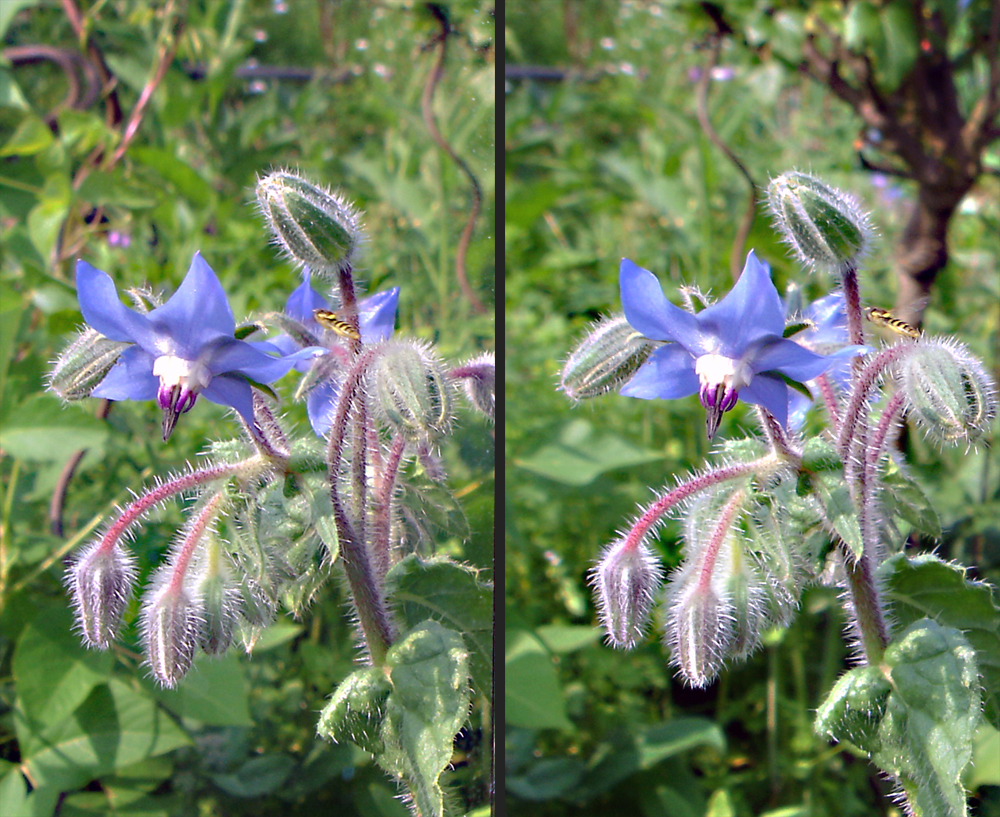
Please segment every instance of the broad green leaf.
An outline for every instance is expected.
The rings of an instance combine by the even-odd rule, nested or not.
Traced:
[[[531,801],[542,801],[575,794],[585,777],[587,770],[586,764],[581,759],[565,757],[544,758],[530,765],[523,774],[506,776],[505,787],[519,798]]]
[[[54,137],[52,131],[42,119],[32,114],[25,116],[13,133],[0,150],[0,158],[12,156],[28,156],[36,154],[44,150],[54,143]]]
[[[891,686],[877,666],[862,666],[850,670],[841,676],[820,706],[815,719],[815,731],[820,735],[828,735],[838,741],[849,741],[871,755],[878,747],[878,730],[886,708]]]
[[[736,812],[733,805],[731,797],[727,789],[717,789],[710,798],[708,810],[705,817],[736,817]]]
[[[27,783],[18,765],[5,760],[0,760],[0,813],[12,817],[30,817],[28,801],[28,788]]]
[[[493,642],[493,608],[492,585],[480,581],[476,570],[444,558],[422,559],[415,555],[406,557],[392,567],[386,577],[386,597],[390,606],[403,621],[408,629],[413,629],[426,619],[433,619],[449,629],[461,633],[470,652],[473,683],[480,692],[488,693],[491,686]]]
[[[915,817],[963,817],[967,814],[966,797],[960,778],[972,755],[972,747],[976,726],[980,719],[979,682],[974,651],[958,630],[940,625],[930,619],[921,619],[913,624],[887,648],[884,658],[893,688],[878,734],[878,748],[871,757],[881,768],[897,777]]]
[[[101,457],[109,434],[107,424],[82,410],[79,406],[64,407],[54,396],[38,395],[30,398],[10,413],[0,429],[0,446],[9,454],[19,459],[31,461],[63,461],[76,450],[85,448]]]
[[[844,41],[846,46],[856,52],[863,52],[866,46],[872,45],[877,50],[884,48],[882,27],[877,8],[867,0],[859,0],[850,5],[848,12],[844,20]]]
[[[984,721],[979,724],[973,744],[973,763],[967,770],[967,774],[963,781],[966,788],[974,792],[982,785],[995,786],[1000,786],[1000,732],[990,724]]]
[[[141,209],[155,206],[158,202],[157,191],[132,179],[127,179],[121,171],[116,169],[110,172],[94,172],[86,177],[76,192],[77,198],[95,205],[115,206],[131,209]]]
[[[66,720],[91,693],[95,686],[108,681],[113,661],[112,653],[87,650],[73,631],[73,616],[66,606],[45,609],[23,629],[17,643],[12,666],[21,710],[32,731],[37,732]]]
[[[825,512],[826,518],[840,537],[859,559],[863,552],[862,536],[853,501],[841,474],[836,472],[827,472],[816,475],[812,481]]]
[[[30,110],[30,106],[14,76],[7,68],[0,66],[0,108],[9,108],[24,111]],[[7,7],[7,3],[0,4],[0,15]]]
[[[598,642],[602,637],[603,633],[600,627],[572,625],[543,625],[536,630],[537,635],[552,653],[569,653]]]
[[[207,207],[214,199],[214,192],[210,184],[204,179],[187,163],[178,158],[173,152],[164,149],[145,146],[132,146],[129,151],[130,156],[153,169],[177,190],[197,207]]]
[[[467,718],[471,694],[469,683],[469,656],[461,636],[433,621],[426,621],[390,647],[385,664],[393,689],[388,699],[386,716],[382,732],[384,749],[377,757],[380,766],[406,779],[417,812],[424,817],[443,817],[444,799],[438,780],[452,757],[454,737]]]
[[[913,67],[919,54],[919,38],[916,16],[919,12],[910,0],[894,0],[880,11],[885,42],[885,51],[876,69],[889,91],[897,89]]]
[[[177,688],[160,690],[158,694],[166,706],[181,717],[197,721],[207,726],[240,726],[249,727],[253,725],[249,709],[249,686],[239,654],[234,650],[220,656],[213,656],[202,653],[196,656],[193,669]]]
[[[295,767],[295,761],[292,757],[282,754],[268,754],[249,759],[233,773],[211,775],[212,781],[230,795],[242,798],[254,798],[277,793],[285,784]]]
[[[41,786],[55,786],[65,790],[79,788],[93,779],[146,758],[167,752],[191,742],[186,733],[144,692],[113,678],[105,685],[98,686],[69,719],[50,727],[39,734],[31,734],[21,741],[22,761],[31,779]],[[19,734],[23,734],[23,724],[19,724]]]
[[[608,433],[598,434],[590,422],[578,419],[567,423],[562,429],[556,442],[544,445],[530,456],[513,460],[515,465],[542,476],[568,485],[579,486],[586,485],[606,471],[662,460],[662,453],[637,448],[619,436]]]
[[[43,197],[29,214],[27,220],[28,232],[32,243],[40,255],[45,258],[50,257],[51,253],[69,210],[69,199],[56,195]]]
[[[317,728],[320,735],[334,742],[351,741],[372,754],[377,754],[382,748],[381,732],[386,712],[387,702],[392,686],[382,667],[365,667],[354,672],[342,681],[321,713]]]
[[[1000,727],[1000,611],[995,600],[995,590],[991,585],[966,579],[963,567],[946,563],[931,554],[910,557],[900,554],[889,559],[878,569],[884,584],[886,601],[891,604],[893,616],[901,629],[924,617],[933,618],[942,625],[960,630],[976,652],[976,660],[983,683],[985,717],[996,727]]]
[[[520,631],[509,634],[505,654],[505,675],[504,679],[505,715],[507,722],[513,725],[536,729],[546,728],[571,729],[572,725],[566,716],[565,703],[551,655],[532,632]]]

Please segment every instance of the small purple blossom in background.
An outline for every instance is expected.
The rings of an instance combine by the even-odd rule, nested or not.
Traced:
[[[315,321],[314,310],[332,308],[324,296],[311,287],[308,272],[303,283],[291,293],[285,307],[285,313],[296,320],[326,347],[326,353],[318,355],[316,360],[300,360],[294,365],[299,371],[306,372],[312,367],[323,367],[325,376],[310,390],[307,399],[307,413],[312,427],[317,436],[324,437],[331,427],[340,390],[336,374],[348,363],[350,353],[345,339]],[[359,320],[362,343],[369,344],[388,339],[393,334],[398,303],[399,286],[363,299],[359,302]],[[284,354],[292,354],[299,347],[289,335],[282,335],[271,342]]]
[[[656,350],[619,392],[624,395],[646,399],[674,399],[697,393],[707,412],[708,438],[714,437],[723,413],[733,408],[739,399],[765,408],[783,427],[787,423],[789,388],[784,377],[800,382],[815,378],[832,367],[840,359],[858,354],[864,347],[847,347],[831,355],[818,354],[791,340],[782,337],[785,325],[784,306],[770,278],[769,267],[749,252],[742,275],[731,291],[720,301],[694,315],[668,302],[654,274],[623,258],[620,273],[621,298],[628,323],[650,340],[672,341]]]
[[[304,350],[291,356],[277,357],[264,353],[278,350],[270,344],[246,342],[235,338],[235,320],[217,276],[197,252],[183,282],[167,302],[144,314],[122,305],[111,277],[83,260],[77,262],[76,281],[81,310],[88,325],[111,340],[135,344],[125,350],[91,396],[113,400],[156,400],[163,412],[162,437],[167,441],[181,413],[191,410],[199,394],[212,402],[236,409],[251,430],[255,428],[250,381],[269,384],[287,373],[300,357],[313,355],[315,350]]]

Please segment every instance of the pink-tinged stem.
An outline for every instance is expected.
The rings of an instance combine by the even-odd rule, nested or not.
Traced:
[[[701,555],[702,561],[699,569],[698,584],[698,590],[702,592],[709,590],[710,588],[716,560],[737,513],[742,505],[745,498],[745,492],[740,490],[733,493],[723,508],[718,521]]]
[[[391,531],[391,501],[407,440],[401,434],[397,434],[393,440],[376,486],[372,514],[372,534],[375,569],[380,578],[384,578],[389,568],[391,561],[390,535]]]
[[[731,465],[706,473],[678,486],[657,500],[645,511],[628,532],[623,550],[630,550],[640,547],[644,538],[670,508],[698,492],[717,484],[762,472],[774,471],[780,463],[774,456],[769,456],[750,462]]]
[[[839,434],[841,423],[841,419],[839,409],[838,397],[828,375],[825,373],[816,378],[818,386],[833,427],[834,433]]]
[[[203,507],[189,526],[172,568],[173,572],[169,587],[169,593],[177,593],[182,590],[188,566],[206,530],[217,515],[220,507],[225,497],[225,490],[216,493]]]
[[[785,431],[774,416],[765,408],[757,406],[757,412],[763,428],[775,453],[782,458],[797,465],[801,460],[801,453],[794,450],[789,441]]]
[[[121,536],[147,512],[153,507],[171,497],[197,486],[202,485],[221,479],[227,479],[239,473],[247,471],[252,465],[252,461],[244,461],[239,463],[212,467],[186,474],[163,483],[130,504],[103,535],[99,549],[102,553],[110,551]]]
[[[843,414],[843,420],[838,439],[838,451],[842,459],[846,461],[850,453],[857,428],[862,425],[867,427],[868,403],[872,390],[888,368],[913,349],[912,344],[896,344],[883,350],[856,374],[852,382],[852,393]]]

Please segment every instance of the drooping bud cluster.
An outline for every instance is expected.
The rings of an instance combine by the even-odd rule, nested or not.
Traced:
[[[868,214],[852,196],[828,186],[815,177],[800,172],[787,172],[772,180],[768,188],[768,204],[782,238],[791,246],[800,262],[808,268],[822,268],[838,273],[848,268],[855,267],[868,248],[872,235]]]
[[[461,381],[465,395],[472,407],[479,411],[491,420],[495,420],[495,358],[494,353],[488,352],[474,358],[452,370],[448,375],[453,379]]]
[[[273,234],[275,241],[293,261],[306,265],[316,274],[335,272],[350,267],[363,237],[359,215],[347,199],[310,183],[296,174],[279,170],[258,180],[256,194],[260,210]]]
[[[432,439],[448,433],[452,420],[453,408],[452,386],[441,363],[431,348],[418,342],[390,340],[383,344],[370,372],[373,396],[377,407],[387,422],[410,440]]]
[[[950,339],[929,338],[918,340],[898,365],[899,387],[904,396],[910,416],[917,421],[930,438],[942,444],[973,443],[981,437],[997,414],[997,388],[980,361],[973,356],[965,345]]]
[[[644,337],[631,326],[623,314],[605,318],[594,324],[590,332],[573,351],[563,368],[560,380],[560,388],[573,400],[582,400],[610,392],[628,380],[648,358],[658,344]]]
[[[662,581],[662,572],[659,561],[642,536],[634,541],[627,535],[606,547],[600,559],[591,572],[590,579],[596,594],[601,622],[606,632],[608,643],[618,648],[629,649],[635,646],[645,635],[654,601]]]

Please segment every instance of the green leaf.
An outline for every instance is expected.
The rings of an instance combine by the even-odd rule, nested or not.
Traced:
[[[560,757],[556,758],[544,758],[530,765],[524,774],[510,775],[505,778],[505,787],[519,798],[531,801],[543,801],[557,798],[575,793],[579,788],[586,774],[587,766],[583,761],[576,758]]]
[[[913,4],[907,0],[895,0],[881,10],[883,35],[885,40],[885,50],[875,69],[889,91],[897,89],[912,69],[919,54],[919,34],[916,17],[917,12]]]
[[[0,150],[0,158],[12,156],[29,156],[39,153],[52,145],[55,139],[51,130],[41,118],[32,114],[24,117],[13,133]]]
[[[18,721],[18,730],[21,740],[22,762],[30,778],[39,786],[55,786],[65,790],[75,789],[113,770],[191,743],[186,733],[156,705],[155,701],[145,693],[113,678],[105,685],[98,686],[69,719],[51,726],[40,733],[28,732],[23,720]]]
[[[176,689],[159,690],[158,695],[167,707],[180,716],[211,726],[237,726],[250,727],[254,723],[250,715],[249,706],[248,684],[243,665],[237,652],[231,651],[221,656],[213,656],[202,653],[195,658],[194,669]]]
[[[877,50],[884,48],[884,40],[878,10],[872,3],[865,0],[860,0],[851,4],[844,21],[844,40],[847,47],[856,52],[863,52],[866,47],[870,45]]]
[[[82,702],[86,700],[96,686],[108,681],[113,661],[112,653],[87,650],[73,631],[73,618],[68,608],[64,606],[44,609],[22,631],[17,643],[12,666],[21,712],[34,732],[67,720]]]
[[[214,200],[215,194],[210,184],[193,169],[190,164],[179,159],[172,151],[146,146],[135,145],[130,148],[129,153],[130,157],[152,168],[166,181],[193,204],[200,208],[208,207]]]
[[[121,170],[117,169],[109,172],[105,171],[90,173],[75,192],[78,198],[94,205],[117,206],[129,209],[138,209],[154,207],[159,201],[156,191],[149,186],[127,178]]]
[[[507,722],[513,725],[537,729],[544,728],[573,729],[566,715],[564,698],[550,654],[536,635],[528,631],[515,631],[508,634],[505,656],[504,690],[505,700],[505,715]]]
[[[617,435],[608,433],[598,434],[589,421],[577,419],[567,424],[560,431],[557,442],[544,445],[529,457],[513,459],[515,465],[542,476],[567,485],[580,486],[588,484],[601,474],[607,471],[662,460],[663,453],[638,448]]]
[[[817,495],[823,506],[828,521],[840,537],[859,559],[863,552],[862,535],[853,502],[842,474],[837,472],[825,472],[816,475],[813,481]]]
[[[284,754],[268,754],[249,759],[233,773],[211,775],[212,781],[230,795],[243,798],[260,797],[278,792],[288,780],[296,765],[294,759]]]
[[[386,666],[393,689],[388,699],[386,717],[382,732],[384,751],[376,758],[383,768],[402,777],[407,781],[416,811],[424,817],[442,817],[444,810],[443,794],[438,781],[453,755],[454,737],[468,716],[471,693],[468,681],[469,657],[460,635],[443,627],[435,621],[426,621],[390,647],[386,657]]]
[[[380,753],[382,746],[381,732],[385,717],[387,701],[392,687],[382,667],[365,667],[351,674],[339,684],[332,697],[321,713],[318,725],[318,734],[336,743],[349,740],[372,754]]]
[[[814,727],[817,734],[831,737],[838,741],[849,741],[871,755],[878,747],[878,730],[885,712],[891,687],[878,666],[862,666],[850,670],[841,676],[819,708],[816,717]]]
[[[454,631],[461,633],[470,652],[473,684],[480,692],[489,693],[491,687],[493,643],[493,608],[492,585],[479,580],[477,570],[442,557],[424,560],[414,554],[404,558],[390,569],[385,579],[386,597],[389,605],[405,623],[407,629],[414,629],[423,621],[431,619]]]
[[[552,653],[569,653],[598,642],[602,638],[603,632],[599,627],[571,625],[543,625],[536,630],[537,635]]]
[[[0,431],[0,446],[9,454],[19,459],[31,461],[63,461],[76,450],[87,449],[98,456],[102,457],[109,433],[107,424],[77,407],[64,407],[55,397],[47,395],[36,395],[25,401],[6,418]]]
[[[984,721],[979,724],[974,741],[972,766],[967,769],[968,774],[963,781],[967,789],[974,792],[982,785],[1000,786],[1000,732],[990,724]]]
[[[983,679],[985,717],[996,727],[1000,727],[1000,610],[995,601],[995,589],[988,584],[967,580],[963,567],[946,563],[931,554],[910,557],[900,554],[889,558],[878,570],[884,585],[886,601],[891,604],[893,615],[900,627],[905,627],[924,617],[933,618],[941,624],[961,631],[975,650],[978,667]]]
[[[915,480],[903,472],[891,458],[881,481],[885,490],[881,494],[882,503],[885,513],[890,517],[898,518],[909,524],[914,531],[934,539],[941,537],[941,527],[940,520],[930,501]]]
[[[967,813],[965,792],[961,783],[961,775],[971,759],[974,734],[980,718],[979,683],[974,651],[958,630],[940,625],[929,618],[914,622],[885,652],[884,662],[889,668],[892,689],[878,735],[879,748],[871,757],[882,769],[896,776],[907,796],[907,802],[916,817],[964,817]]]

